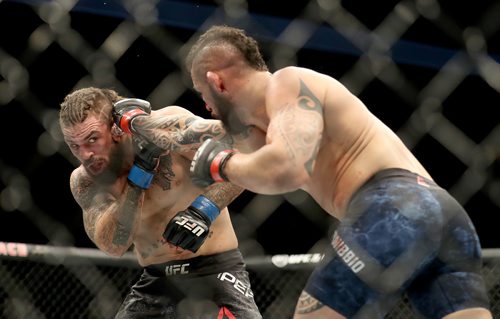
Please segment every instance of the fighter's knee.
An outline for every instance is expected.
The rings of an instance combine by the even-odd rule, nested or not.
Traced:
[[[293,319],[345,319],[346,317],[342,316],[337,312],[329,307],[325,305],[315,298],[306,292],[302,291],[297,303]]]

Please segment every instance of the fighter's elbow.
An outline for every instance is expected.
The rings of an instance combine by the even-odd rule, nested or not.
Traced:
[[[123,256],[133,244],[133,233],[130,228],[124,227],[117,223],[111,222],[108,220],[101,220],[101,222],[97,224],[94,230],[87,233],[97,247],[99,249],[110,256],[117,257]]]
[[[127,252],[126,248],[124,251],[124,249],[120,249],[118,250],[112,250],[108,252],[108,256],[109,255],[113,257],[121,257]]]
[[[118,243],[114,240],[108,236],[103,236],[101,237],[96,237],[92,238],[93,241],[97,248],[106,254],[113,257],[121,257],[127,252],[131,245],[128,241],[122,243]]]
[[[115,257],[121,257],[128,251],[128,247],[120,245],[98,245],[98,248],[105,253],[110,256]]]

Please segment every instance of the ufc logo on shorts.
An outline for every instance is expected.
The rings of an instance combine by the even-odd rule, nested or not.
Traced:
[[[251,289],[250,290],[250,285],[246,284],[238,279],[233,274],[226,272],[222,273],[219,273],[217,277],[218,279],[222,281],[226,281],[230,282],[237,291],[247,297],[253,297],[253,293]]]
[[[187,269],[187,267],[191,264],[187,263],[186,264],[182,264],[172,265],[166,266],[165,271],[166,275],[168,276],[180,274],[188,274],[189,272]]]
[[[194,222],[189,222],[189,219],[183,217],[182,216],[180,221],[176,221],[176,224],[180,225],[189,230],[198,237],[204,233],[205,231],[201,226]]]

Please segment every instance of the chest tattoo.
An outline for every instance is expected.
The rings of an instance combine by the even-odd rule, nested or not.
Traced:
[[[165,244],[165,241],[159,240],[155,241],[157,242],[152,242],[148,247],[139,252],[142,258],[146,259],[147,258],[153,255],[153,253]]]
[[[153,182],[158,185],[164,190],[170,190],[172,186],[171,184],[175,177],[175,174],[172,167],[173,165],[172,158],[170,154],[168,154],[161,157],[158,169],[158,171],[155,175]]]

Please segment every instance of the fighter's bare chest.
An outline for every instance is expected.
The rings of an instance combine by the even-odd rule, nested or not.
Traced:
[[[153,185],[160,187],[164,191],[168,191],[174,189],[185,181],[188,176],[189,169],[189,165],[188,161],[183,159],[182,157],[171,154],[166,154],[161,157],[153,179]]]
[[[160,158],[160,162],[156,170],[151,187],[146,191],[144,205],[143,209],[147,211],[156,210],[167,210],[175,206],[188,190],[192,188],[192,183],[190,182],[189,169],[190,162],[180,156],[167,154]]]

